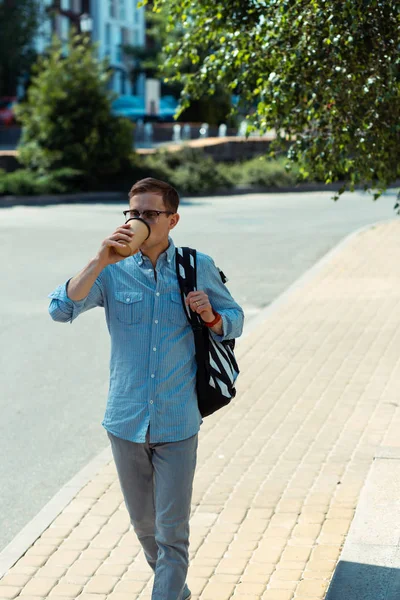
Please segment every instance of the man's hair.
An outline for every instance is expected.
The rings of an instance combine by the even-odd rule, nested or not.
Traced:
[[[136,195],[151,192],[162,196],[163,201],[166,208],[167,209],[175,213],[177,212],[179,204],[179,196],[176,190],[169,183],[149,177],[138,181],[133,185],[129,192],[129,199]]]

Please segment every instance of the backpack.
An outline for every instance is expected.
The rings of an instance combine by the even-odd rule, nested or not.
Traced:
[[[239,373],[239,369],[234,354],[235,340],[215,341],[211,334],[210,329],[205,326],[200,316],[194,312],[186,305],[185,300],[189,292],[197,289],[197,269],[196,250],[186,247],[176,249],[176,271],[181,293],[183,306],[194,335],[196,360],[197,364],[196,386],[199,410],[203,417],[210,415],[230,402],[236,395],[234,384]],[[224,284],[227,280],[224,274],[219,270],[221,279]]]

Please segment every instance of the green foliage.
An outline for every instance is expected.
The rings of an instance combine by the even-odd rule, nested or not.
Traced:
[[[278,160],[259,157],[238,163],[218,163],[199,149],[193,149],[188,147],[176,152],[161,151],[145,156],[133,154],[129,162],[119,176],[94,182],[90,190],[116,190],[127,191],[135,181],[145,177],[154,177],[171,183],[182,194],[206,194],[237,187],[265,186],[278,188],[293,185],[298,181],[299,175],[296,169],[288,171],[283,158]],[[21,169],[11,173],[0,172],[0,194],[30,195],[81,191],[81,172],[70,169],[63,169],[44,174],[26,169]]]
[[[35,54],[32,44],[33,39],[38,29],[40,20],[40,7],[37,0],[11,0],[0,2],[0,96],[16,96],[18,78],[28,71],[35,58]]]
[[[286,166],[287,160],[282,158],[277,160],[264,157],[258,157],[238,163],[218,163],[199,149],[185,148],[176,152],[161,151],[141,158],[137,157],[130,175],[132,181],[149,176],[168,181],[183,194],[191,194],[212,193],[238,186],[243,187],[260,186],[273,187],[277,188],[294,185],[300,179],[298,168],[288,170]]]
[[[81,36],[74,35],[70,40],[67,51],[64,57],[60,42],[55,39],[48,53],[40,58],[34,68],[34,76],[28,92],[27,102],[17,107],[17,117],[22,124],[23,130],[19,148],[19,161],[30,169],[44,173],[66,167],[78,170],[85,174],[84,178],[89,184],[102,177],[109,177],[120,172],[131,154],[132,148],[132,124],[128,121],[111,115],[111,102],[113,97],[107,88],[110,73],[105,62],[98,60],[95,50],[88,40]]]
[[[159,152],[144,159],[142,165],[142,171],[147,169],[148,175],[168,181],[182,193],[199,193],[211,191],[220,188],[232,187],[232,183],[231,179],[219,170],[217,163],[200,151],[189,148],[176,152]]]
[[[287,164],[287,159],[282,158],[273,160],[264,156],[252,158],[253,159],[232,165],[230,172],[231,179],[236,185],[249,186],[282,187],[295,185],[299,180],[300,176],[299,169],[295,167],[288,169]]]
[[[19,169],[11,173],[7,173],[0,168],[0,195],[37,195],[59,193],[64,193],[74,191],[78,191],[74,183],[81,174],[80,172],[72,169],[63,168],[49,173],[40,174],[36,171],[32,171],[28,169]]]
[[[264,132],[273,129],[279,133],[276,148],[282,147],[290,140],[288,156],[293,162],[310,165],[310,171],[302,170],[305,177],[323,173],[325,182],[329,183],[345,177],[345,184],[341,192],[361,183],[381,190],[395,180],[400,159],[400,4],[395,0],[344,0],[340,2],[325,0],[259,0],[205,0],[200,3],[189,0],[156,0],[155,10],[167,10],[170,21],[175,27],[183,29],[184,35],[167,45],[168,60],[165,67],[175,71],[174,79],[183,85],[183,108],[206,93],[215,94],[218,85],[240,95],[240,108],[247,113],[252,129]],[[189,71],[186,66],[189,57],[193,66]]]

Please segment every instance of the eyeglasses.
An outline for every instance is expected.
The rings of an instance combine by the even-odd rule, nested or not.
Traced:
[[[129,219],[141,217],[146,221],[154,224],[157,223],[161,214],[171,215],[175,213],[171,211],[167,211],[149,210],[139,211],[135,209],[131,209],[123,211],[126,223]]]

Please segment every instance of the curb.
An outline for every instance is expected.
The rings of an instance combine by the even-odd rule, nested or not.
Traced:
[[[347,598],[354,600],[374,600],[379,598],[387,600],[398,600],[400,588],[400,563],[399,540],[400,531],[398,515],[398,501],[400,490],[400,447],[381,446],[376,452],[360,494],[353,520],[327,592],[325,600],[343,600]]]
[[[37,196],[11,196],[13,195],[0,196],[0,208],[9,208],[15,206],[41,206],[65,204],[105,203],[120,202],[127,202],[127,193],[122,192],[88,192],[80,194],[57,194]],[[281,187],[265,186],[254,186],[230,188],[221,188],[214,192],[204,193],[180,194],[182,203],[191,198],[197,199],[204,198],[213,198],[221,196],[237,196],[251,194],[271,194],[325,192],[336,192],[343,186],[343,182],[331,183],[333,184],[311,183],[307,183]],[[400,187],[400,179],[389,186],[386,191]],[[357,186],[354,191],[363,191],[363,186]]]
[[[104,202],[126,202],[127,194],[120,192],[86,192],[88,193],[76,194],[58,194],[35,196],[16,196],[8,195],[1,197],[0,195],[0,209],[23,205],[30,206],[44,206],[49,205],[87,203],[94,202],[99,203]]]
[[[91,462],[78,473],[66,484],[61,489],[0,553],[0,580],[9,569],[19,560],[76,495],[96,474],[106,463],[111,461],[112,457],[110,448],[108,447],[97,455]],[[284,303],[291,294],[300,288],[321,271],[324,266],[357,236],[368,230],[392,221],[393,218],[373,223],[356,230],[341,240],[335,247],[330,250],[283,292],[246,325],[238,344],[239,349],[245,343],[251,334]]]

